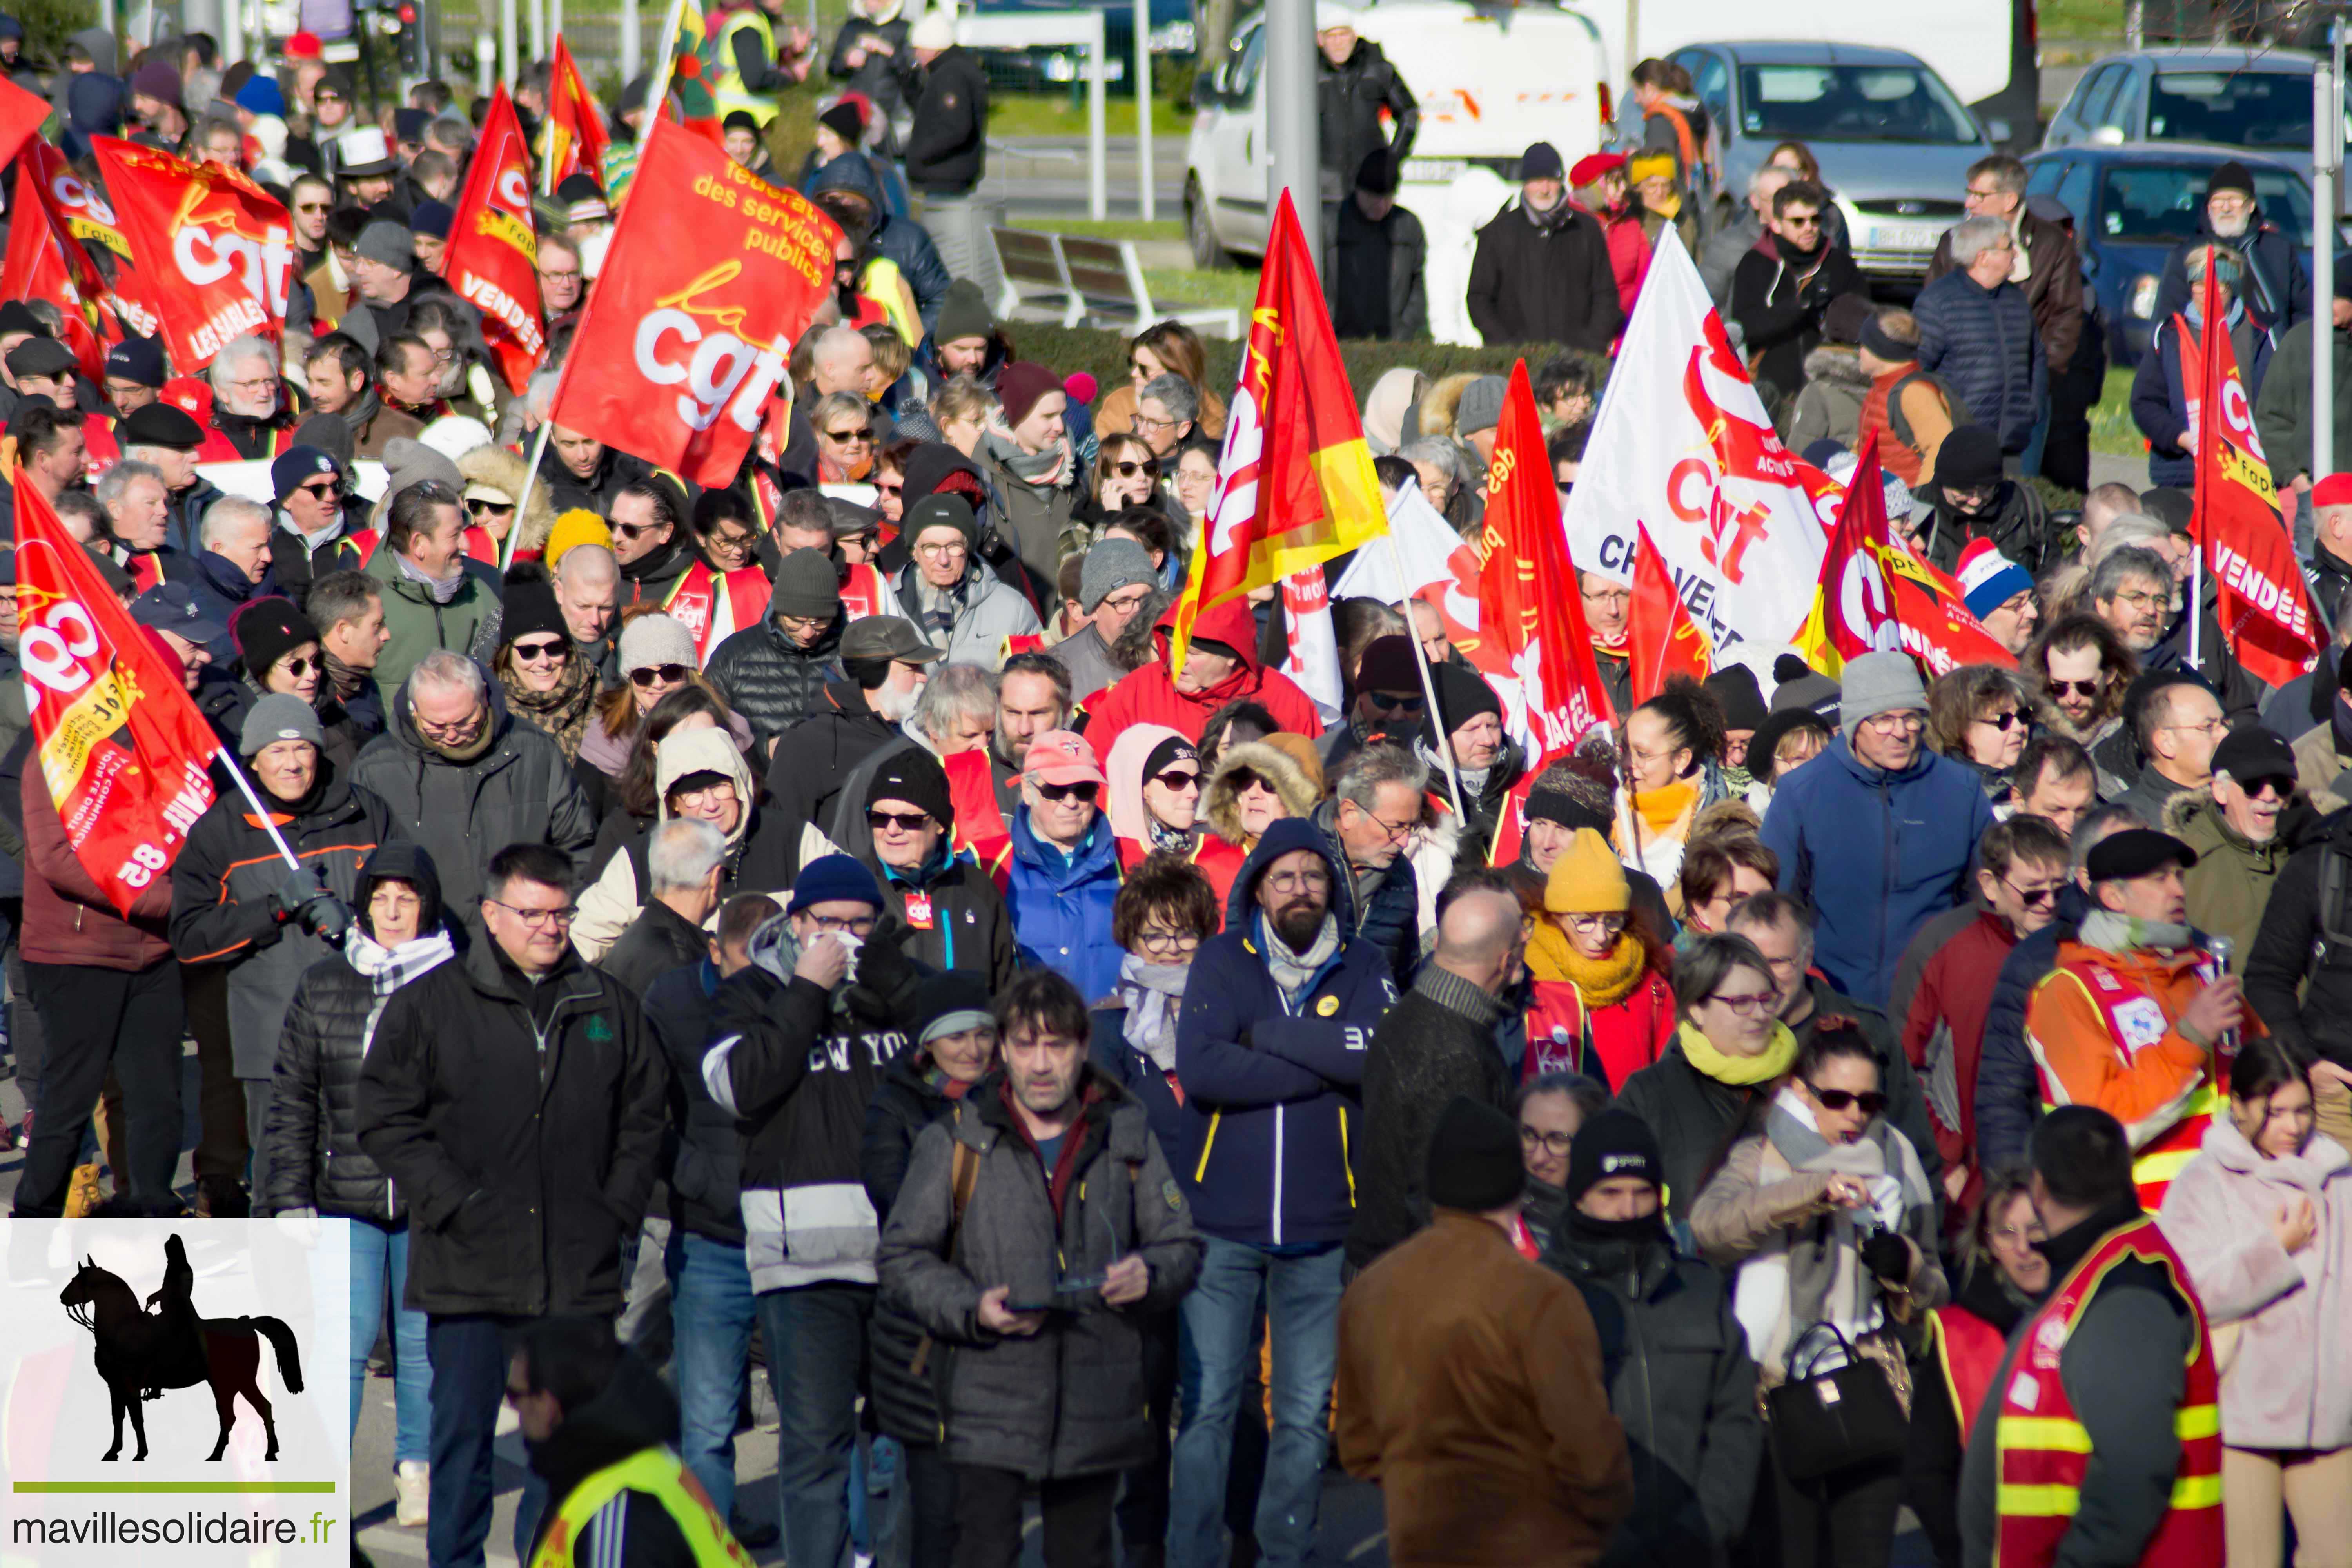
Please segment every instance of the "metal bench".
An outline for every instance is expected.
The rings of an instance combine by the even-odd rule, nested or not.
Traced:
[[[1087,323],[1135,334],[1157,321],[1174,319],[1211,335],[1233,339],[1240,335],[1240,311],[1219,308],[1162,309],[1152,301],[1134,242],[1097,239],[993,226],[989,231],[997,249],[1004,287],[997,307],[999,314],[1016,319],[1024,308],[1066,327]]]

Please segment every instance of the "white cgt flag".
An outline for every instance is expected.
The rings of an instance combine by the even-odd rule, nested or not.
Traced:
[[[1671,226],[1663,229],[1608,384],[1564,518],[1576,567],[1630,582],[1636,521],[1643,524],[1665,562],[1693,619],[1722,653],[1739,641],[1774,649],[1790,643],[1809,614],[1842,488],[1783,447],[1679,237]]]

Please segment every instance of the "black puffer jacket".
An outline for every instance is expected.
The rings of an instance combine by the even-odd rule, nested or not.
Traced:
[[[912,1160],[916,1139],[929,1123],[950,1117],[959,1101],[933,1083],[929,1054],[919,1049],[895,1061],[867,1109],[861,1154],[861,1175],[869,1199],[886,1227]],[[936,1394],[929,1372],[919,1376],[910,1367],[925,1331],[902,1305],[885,1297],[877,1301],[871,1331],[870,1394],[880,1429],[906,1443],[936,1444],[941,1440],[942,1427]]]
[[[1319,54],[1317,58],[1318,97],[1322,167],[1339,179],[1338,195],[1345,199],[1367,154],[1386,147],[1394,171],[1409,153],[1418,129],[1419,112],[1413,93],[1377,43],[1360,37],[1346,62],[1336,67]],[[1382,130],[1381,110],[1389,111],[1394,127],[1392,141]]]
[[[2323,821],[2323,837],[2293,855],[2273,889],[2259,933],[2243,964],[2247,1000],[2272,1035],[2316,1057],[2342,1066],[2352,1065],[2352,814],[2338,812]]]
[[[327,1216],[341,1215],[392,1224],[405,1220],[405,1200],[359,1144],[358,1097],[361,1072],[390,995],[378,996],[370,979],[340,953],[314,964],[304,973],[289,1007],[275,1067],[272,1100],[264,1134],[268,1152],[267,1206],[277,1211],[309,1208]],[[425,905],[419,931],[429,936],[440,923],[439,880],[428,854],[413,844],[398,842],[379,847],[361,873],[356,902],[362,914],[378,879],[395,878],[416,886]]]
[[[408,1199],[412,1246],[405,1305],[426,1312],[536,1316],[615,1314],[623,1303],[620,1246],[640,1226],[655,1183],[664,1128],[664,1065],[644,1035],[637,999],[566,950],[560,966],[534,987],[507,963],[494,941],[478,940],[463,961],[442,965],[394,994],[362,1071],[358,1105],[360,1145]]]
[[[744,1230],[740,1207],[740,1137],[735,1118],[716,1104],[700,1077],[700,1064],[720,975],[707,957],[699,964],[659,975],[646,991],[644,1013],[647,1034],[668,1067],[670,1130],[676,1153],[667,1175],[672,1223],[684,1230],[736,1247],[744,1245]]]
[[[755,761],[765,761],[767,744],[810,713],[812,704],[827,682],[845,679],[837,653],[846,617],[838,616],[812,647],[803,648],[793,641],[770,616],[729,637],[711,655],[703,672],[724,701],[751,727]]]
[[[1621,1089],[1617,1103],[1643,1118],[1659,1140],[1669,1217],[1683,1220],[1699,1194],[1703,1176],[1728,1146],[1752,1102],[1764,1097],[1770,1084],[1751,1088],[1726,1085],[1699,1072],[1688,1060],[1678,1039],[1669,1045],[1656,1062],[1632,1074]]]

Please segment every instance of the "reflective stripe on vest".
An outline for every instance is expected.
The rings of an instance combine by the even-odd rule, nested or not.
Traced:
[[[695,1563],[708,1568],[722,1564],[753,1568],[752,1557],[729,1532],[705,1491],[674,1452],[666,1447],[649,1447],[589,1475],[564,1498],[531,1558],[531,1568],[572,1568],[580,1534],[599,1510],[624,1489],[645,1494],[657,1500],[676,1523]],[[599,1557],[610,1544],[610,1561],[621,1560],[617,1543],[600,1543]]]
[[[2189,1311],[2196,1333],[2186,1367],[2185,1393],[2173,1422],[2180,1445],[2168,1514],[2137,1560],[2140,1568],[2206,1568],[2223,1560],[2218,1388],[2201,1305],[2189,1283],[2187,1270],[2151,1217],[2145,1215],[2102,1237],[2020,1331],[2008,1385],[1994,1395],[2000,1402],[1995,1429],[1997,1478],[1994,1568],[2037,1568],[2053,1562],[2077,1510],[2093,1446],[2064,1389],[2060,1363],[2072,1328],[2116,1265],[2134,1259],[2161,1267]]]
[[[776,55],[774,31],[765,13],[756,5],[732,14],[722,29],[713,51],[711,89],[719,120],[739,110],[751,114],[762,132],[779,113],[779,103],[773,95],[753,95],[741,88],[741,76],[735,64],[735,42],[738,33],[748,28],[758,33],[761,59],[772,61]]]
[[[2171,1119],[2151,1136],[2146,1121],[2126,1128],[2135,1143],[2134,1179],[2142,1207],[2152,1213],[2159,1210],[2168,1184],[2200,1151],[2204,1134],[2223,1103],[2215,1078],[2229,1069],[2229,1059],[2217,1052],[2191,1093],[2169,1112]],[[2062,976],[2079,984],[2105,1020],[2109,1041],[2128,1058],[2138,1047],[2130,1043],[2134,1027],[2143,1033],[2154,1024],[2145,1014],[2146,1008],[2163,1017],[2161,1004],[2143,988],[2101,966],[2069,962],[2059,965],[2046,984]],[[2036,1065],[2043,1114],[2069,1101],[2063,1085],[2044,1059],[2030,1029],[2025,1037]],[[2174,1023],[2165,1016],[2166,1028]]]

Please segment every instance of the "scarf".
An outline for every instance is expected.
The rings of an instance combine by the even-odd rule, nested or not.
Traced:
[[[462,557],[453,563],[453,570],[447,581],[438,581],[429,576],[404,555],[394,552],[394,559],[397,569],[404,579],[425,587],[434,603],[440,605],[446,605],[452,601],[466,580]]]
[[[1305,949],[1294,952],[1263,912],[1255,918],[1269,973],[1288,1003],[1294,1005],[1324,965],[1339,953],[1341,941],[1338,920],[1327,912],[1315,937]]]
[[[1176,1060],[1176,1026],[1191,964],[1154,963],[1131,952],[1122,958],[1116,993],[1128,1010],[1122,1032],[1128,1044],[1144,1054],[1162,1073],[1174,1074]]]
[[[981,441],[987,455],[1022,483],[1036,489],[1065,489],[1070,482],[1076,459],[1066,433],[1043,453],[1028,454],[1002,425],[1000,416],[992,416],[989,426],[982,431]]]
[[[916,621],[924,630],[942,637],[951,634],[957,618],[962,610],[967,586],[971,580],[969,569],[953,585],[942,588],[931,584],[918,568],[911,576]]]
[[[357,695],[363,686],[372,684],[372,676],[366,671],[355,669],[345,664],[330,651],[322,650],[322,658],[330,684],[337,700],[348,706],[350,699]]]
[[[1196,841],[1197,828],[1175,828],[1163,823],[1147,810],[1145,814],[1150,847],[1154,851],[1169,851],[1188,855]]]
[[[527,720],[556,740],[567,763],[576,761],[599,689],[588,662],[575,656],[566,661],[557,685],[548,691],[535,691],[521,685],[518,674],[510,668],[499,676],[510,710]]]
[[[1564,193],[1561,199],[1547,211],[1538,212],[1528,204],[1523,196],[1520,205],[1521,210],[1534,227],[1542,232],[1556,230],[1566,225],[1573,212],[1573,205]]]
[[[373,993],[380,1000],[455,955],[451,938],[446,927],[388,948],[355,926],[347,940],[344,955],[357,972],[369,980]]]
[[[1793,1068],[1799,1043],[1785,1025],[1775,1022],[1766,1049],[1755,1057],[1737,1057],[1716,1048],[1695,1025],[1685,1022],[1680,1025],[1675,1037],[1690,1065],[1705,1077],[1731,1088],[1758,1087],[1785,1075]]]
[[[1639,987],[1646,967],[1647,954],[1641,939],[1629,931],[1621,932],[1615,948],[1601,958],[1591,958],[1579,952],[1565,931],[1552,920],[1538,921],[1527,943],[1527,966],[1538,981],[1573,983],[1586,1010],[1603,1009],[1623,1001]]]
[[[2116,953],[2142,949],[2181,950],[2198,946],[2189,927],[2142,920],[2102,908],[2086,915],[2079,926],[2079,939],[2087,946]]]

